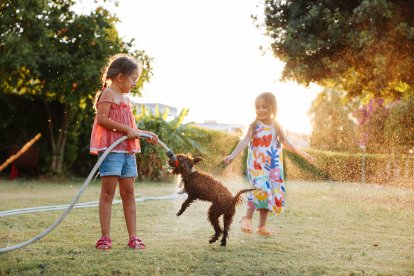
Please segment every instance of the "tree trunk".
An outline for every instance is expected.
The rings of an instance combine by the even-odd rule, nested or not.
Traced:
[[[386,158],[386,181],[383,182],[387,182],[391,180],[392,176],[392,163],[391,165],[392,161],[391,158]]]
[[[55,126],[53,122],[53,117],[49,105],[45,103],[46,110],[49,118],[48,121],[48,126],[51,146],[52,148],[52,159],[50,167],[53,172],[60,174],[63,172],[63,164],[64,152],[66,141],[67,136],[68,118],[68,104],[63,104],[62,123],[57,132],[57,139],[55,133]]]
[[[405,180],[408,180],[409,176],[409,159],[407,156],[404,160],[404,176]]]

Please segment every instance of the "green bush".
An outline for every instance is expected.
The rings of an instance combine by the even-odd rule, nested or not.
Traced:
[[[222,161],[225,156],[229,154],[239,141],[239,137],[234,134],[202,128],[189,124],[182,123],[188,113],[188,109],[183,109],[178,117],[171,121],[167,121],[168,110],[161,114],[156,110],[154,115],[144,108],[143,108],[137,117],[137,125],[139,129],[147,130],[156,133],[161,141],[163,142],[176,153],[190,154],[194,156],[202,157],[203,161],[197,166],[202,170],[215,175],[222,175],[225,170],[227,174],[234,173],[225,167]],[[137,161],[140,180],[167,181],[171,179],[170,169],[167,163],[168,159],[163,148],[149,143],[145,140],[141,139],[141,154],[137,155]],[[232,166],[236,170],[241,166]]]
[[[316,159],[315,164],[310,164],[302,159],[298,156],[284,150],[285,160],[285,171],[287,179],[296,180],[309,180],[313,181],[324,180],[347,182],[360,182],[384,184],[407,184],[412,185],[414,177],[414,160],[413,156],[405,155],[400,153],[395,155],[387,154],[371,154],[335,152],[314,150],[307,149]]]

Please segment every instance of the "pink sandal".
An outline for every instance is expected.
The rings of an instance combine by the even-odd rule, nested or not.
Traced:
[[[145,249],[145,245],[143,241],[138,237],[134,236],[129,239],[128,246],[133,249]]]
[[[252,220],[244,216],[241,220],[240,223],[241,230],[246,233],[251,233],[253,232],[252,225]]]
[[[272,236],[274,235],[273,231],[266,227],[267,226],[261,226],[263,227],[259,227],[256,232],[258,232],[256,233],[262,236]]]
[[[96,248],[102,250],[107,250],[111,249],[112,240],[108,237],[103,236],[97,241],[96,246]]]

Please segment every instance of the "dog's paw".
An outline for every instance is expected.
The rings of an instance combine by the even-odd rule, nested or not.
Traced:
[[[219,235],[213,235],[209,241],[210,245],[211,244],[217,241],[219,237]]]

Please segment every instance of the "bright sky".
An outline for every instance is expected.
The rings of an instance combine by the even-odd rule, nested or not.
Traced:
[[[254,118],[254,98],[262,92],[274,92],[278,102],[278,119],[285,129],[301,133],[311,133],[310,119],[307,115],[311,102],[320,90],[316,85],[306,88],[293,83],[283,83],[279,81],[284,64],[273,57],[269,50],[264,56],[258,46],[268,46],[266,39],[255,26],[251,18],[251,14],[264,14],[256,6],[261,0],[121,0],[118,7],[111,9],[122,21],[117,25],[120,36],[128,39],[135,38],[136,47],[146,51],[153,59],[153,76],[150,83],[144,86],[144,97],[137,101],[142,102],[157,102],[177,107],[179,111],[185,107],[190,109],[187,121],[203,122],[207,120],[215,120],[220,123],[228,123],[249,124]],[[78,0],[79,6],[88,6],[91,0]]]

